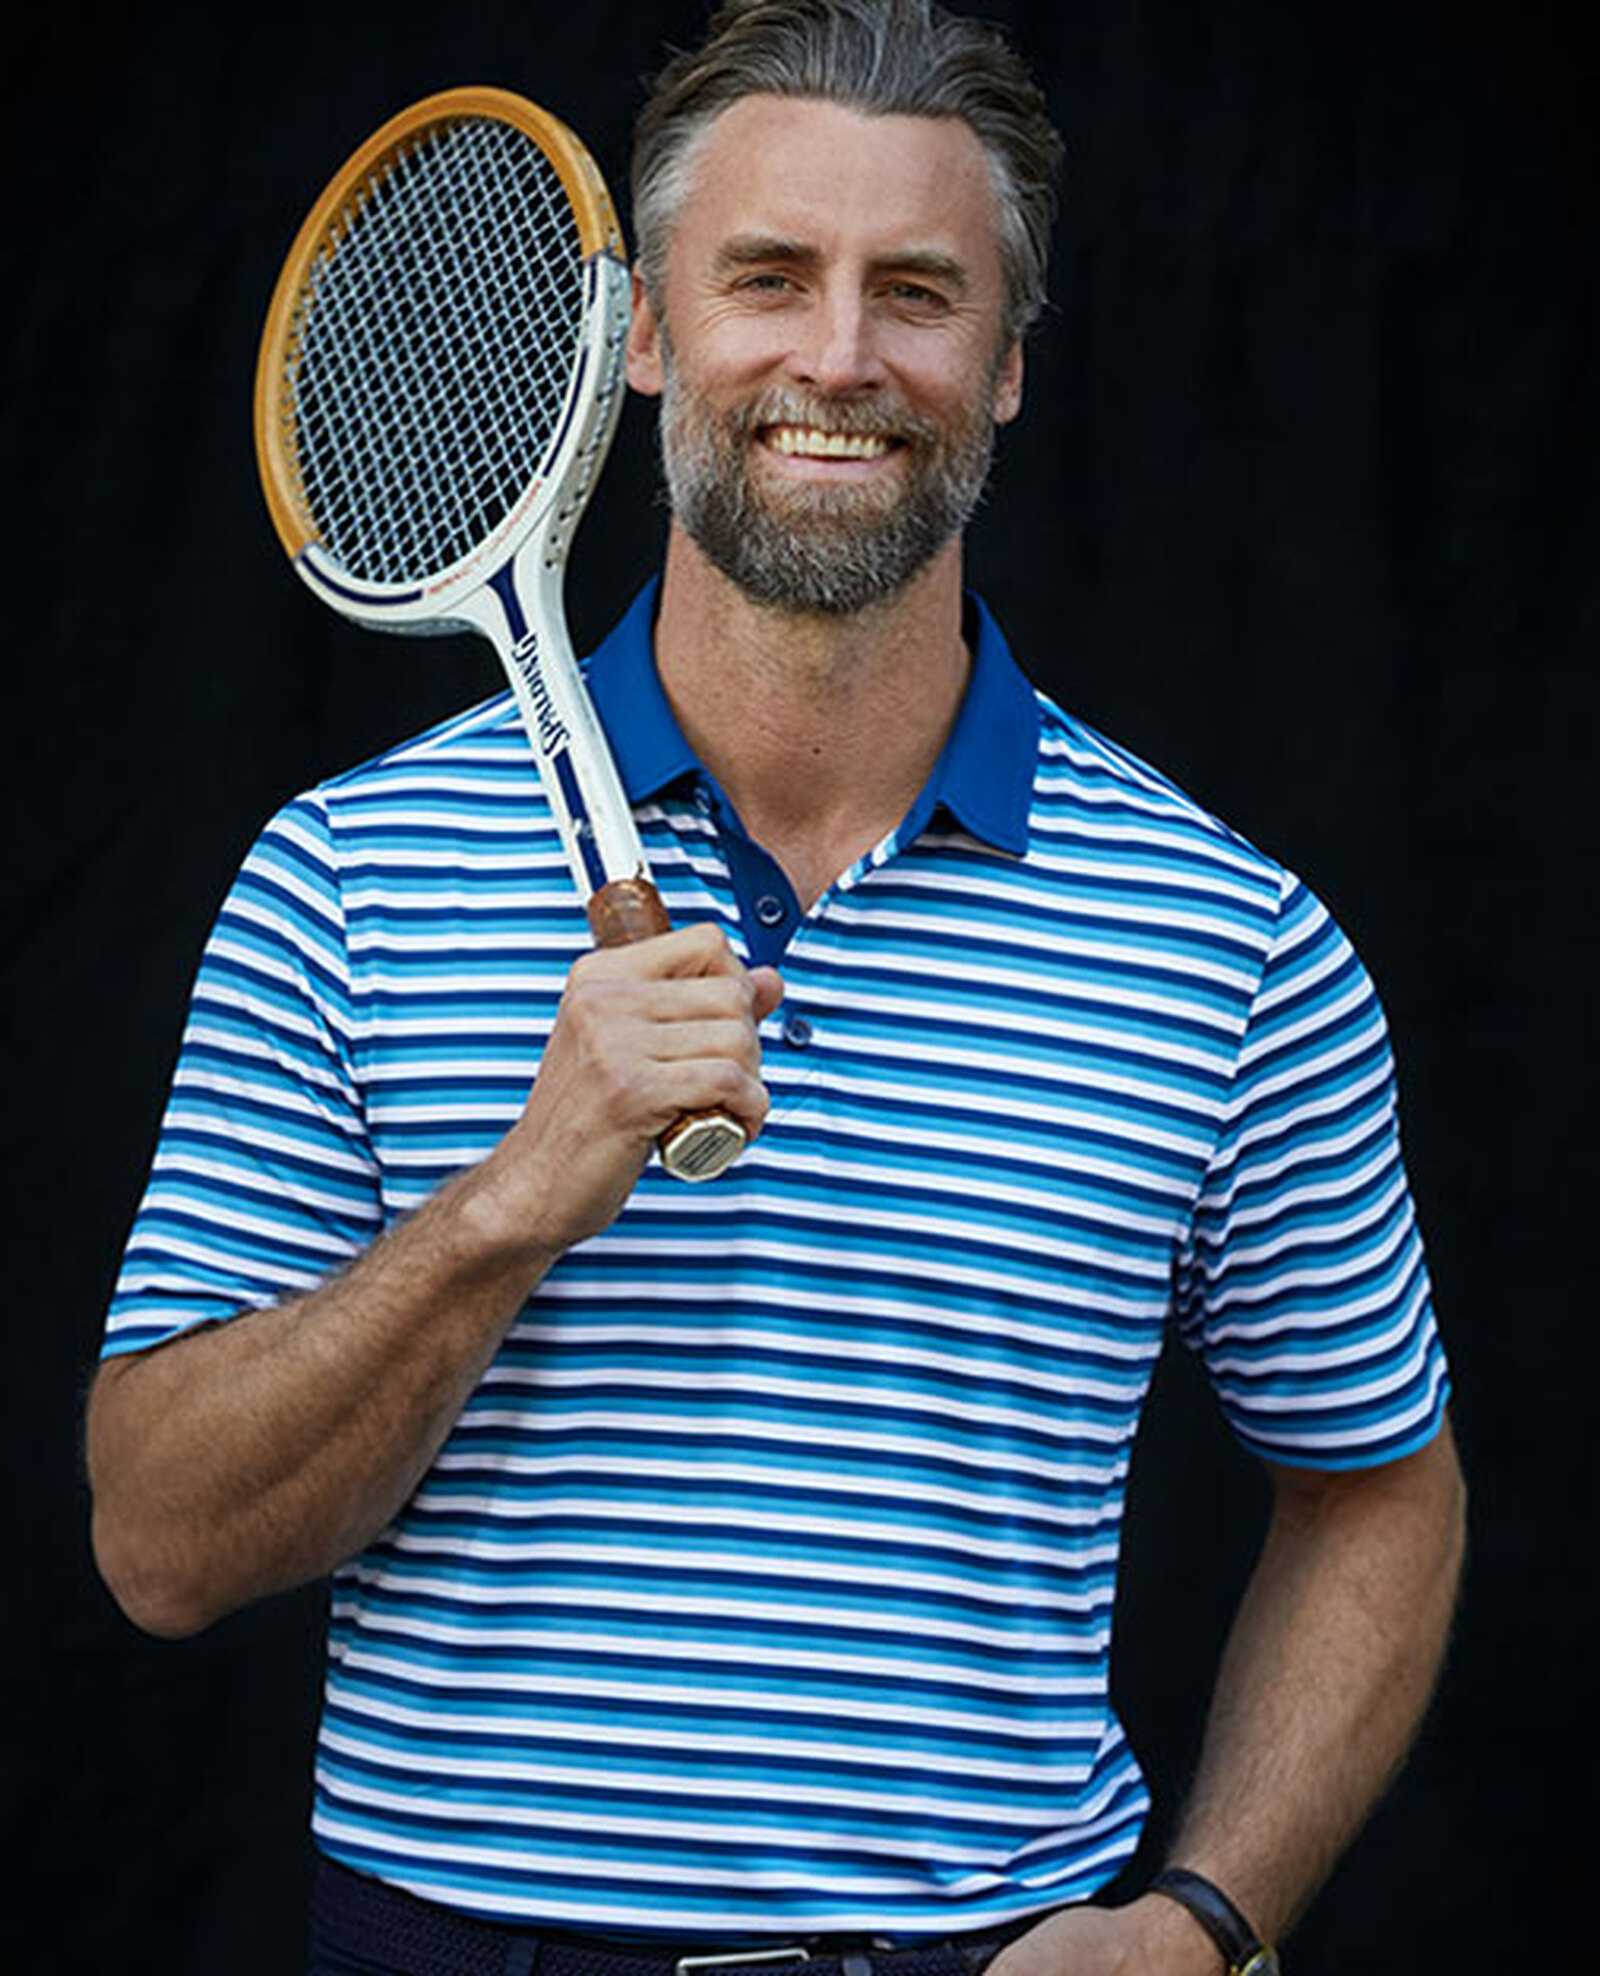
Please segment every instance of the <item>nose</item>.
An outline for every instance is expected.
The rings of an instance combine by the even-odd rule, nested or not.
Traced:
[[[869,392],[883,382],[884,368],[869,301],[853,283],[840,282],[824,285],[815,296],[790,354],[788,368],[795,381],[825,395],[838,397]]]

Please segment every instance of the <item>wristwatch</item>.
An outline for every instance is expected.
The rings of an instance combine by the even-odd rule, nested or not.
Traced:
[[[1159,1893],[1185,1907],[1211,1937],[1227,1960],[1227,1976],[1280,1976],[1281,1966],[1276,1952],[1262,1941],[1242,1912],[1217,1886],[1201,1875],[1183,1868],[1168,1868],[1151,1880],[1148,1891]]]

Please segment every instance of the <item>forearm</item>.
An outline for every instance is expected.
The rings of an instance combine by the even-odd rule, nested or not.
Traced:
[[[424,1475],[519,1309],[554,1257],[538,1247],[501,1238],[486,1214],[483,1168],[456,1179],[343,1272],[303,1298],[185,1336],[148,1354],[107,1362],[91,1396],[87,1433],[96,1553],[103,1575],[128,1614],[148,1630],[170,1636],[192,1633],[254,1598],[320,1577],[365,1546],[393,1517]]]
[[[662,1130],[683,1113],[725,1107],[756,1137],[766,1110],[757,1026],[782,993],[772,970],[744,971],[714,928],[687,929],[577,962],[524,1112],[484,1162],[460,1175],[348,1269],[309,1295],[106,1365],[90,1399],[88,1443],[96,1555],[103,1574],[130,1617],[158,1634],[191,1633],[249,1600],[320,1576],[365,1547],[393,1518],[424,1476],[523,1303],[558,1257],[611,1224]]]
[[[1170,1851],[1173,1862],[1201,1872],[1227,1891],[1269,1939],[1280,1938],[1317,1890],[1401,1763],[1432,1694],[1448,1636],[1464,1546],[1464,1491],[1448,1427],[1431,1447],[1391,1467],[1325,1480],[1280,1471],[1272,1524],[1225,1649],[1193,1790]]]
[[[1279,1939],[1314,1892],[1400,1762],[1431,1694],[1448,1632],[1463,1548],[1464,1492],[1448,1428],[1434,1445],[1411,1459],[1358,1475],[1318,1478],[1304,1472],[1276,1471],[1277,1496],[1268,1536],[1231,1632],[1206,1728],[1197,1780],[1169,1857],[1222,1887],[1268,1940]],[[1163,1894],[1147,1893],[1122,1908],[1068,1907],[1024,1935],[991,1964],[990,1976],[1221,1976],[1222,1955],[1195,1918]]]

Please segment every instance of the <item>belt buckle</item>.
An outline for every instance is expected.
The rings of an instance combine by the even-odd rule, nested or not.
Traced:
[[[675,1976],[692,1976],[698,1971],[779,1963],[805,1963],[811,1960],[809,1951],[803,1946],[786,1947],[719,1954],[689,1955],[678,1958],[675,1963]]]

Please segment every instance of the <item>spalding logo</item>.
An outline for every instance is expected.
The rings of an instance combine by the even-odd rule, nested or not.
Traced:
[[[554,707],[544,680],[539,660],[537,635],[530,629],[513,646],[513,655],[527,684],[535,712],[541,751],[548,757],[570,742],[570,734]]]

